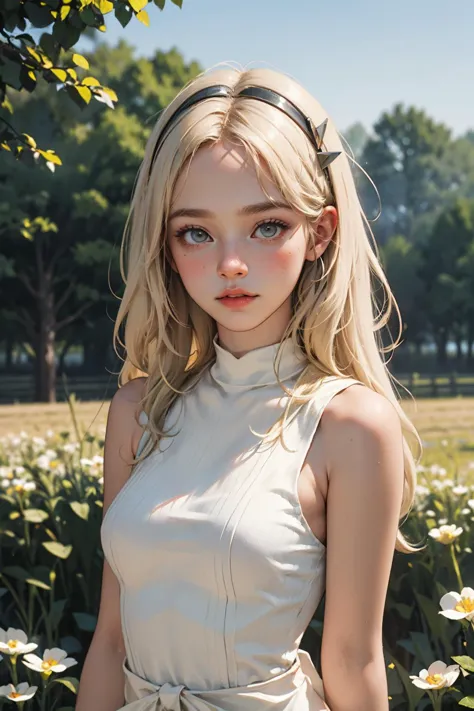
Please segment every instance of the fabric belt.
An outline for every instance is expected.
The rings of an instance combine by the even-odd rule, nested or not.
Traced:
[[[125,705],[117,711],[261,711],[268,708],[272,711],[330,711],[324,701],[323,683],[308,653],[298,649],[297,658],[289,669],[267,680],[244,686],[198,691],[189,689],[183,685],[173,685],[169,683],[157,685],[138,676],[128,668],[127,660],[122,661],[125,678]]]

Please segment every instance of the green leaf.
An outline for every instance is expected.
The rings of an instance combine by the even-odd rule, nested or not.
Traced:
[[[47,542],[43,542],[42,544],[45,549],[53,555],[59,558],[63,559],[67,559],[72,551],[72,545],[64,545],[59,542],[55,541],[49,541]]]
[[[133,12],[129,6],[124,4],[119,4],[121,5],[116,5],[115,10],[115,16],[116,18],[124,28],[127,26],[133,16]]]
[[[6,574],[7,576],[12,577],[16,579],[25,581],[29,577],[29,573],[23,568],[19,566],[9,566],[2,568],[2,574]]]
[[[464,669],[470,672],[474,672],[474,659],[468,656],[463,655],[459,656],[452,656],[451,658]]]
[[[26,2],[23,6],[24,11],[33,26],[37,28],[41,28],[46,27],[52,23],[53,19],[51,12],[51,8],[44,6],[40,6],[32,2]]]
[[[80,630],[91,632],[95,630],[97,622],[97,617],[86,613],[72,613]]]
[[[463,706],[470,708],[474,708],[474,696],[467,696],[469,697],[465,697],[458,702],[458,705]]]
[[[161,10],[163,10],[165,5],[165,1],[167,0],[153,0],[155,5]]]
[[[26,581],[29,584],[35,587],[37,587],[46,590],[51,590],[51,586],[47,584],[40,580],[33,578],[27,578]]]
[[[68,599],[62,599],[54,601],[51,607],[50,614],[50,621],[53,626],[56,627],[58,626],[61,620],[67,600]]]
[[[53,39],[61,45],[64,49],[69,49],[76,44],[81,36],[81,29],[73,26],[64,22],[56,21],[53,27]]]
[[[42,510],[38,509],[26,509],[23,513],[25,520],[31,523],[40,523],[47,519],[49,515],[48,513]]]
[[[171,0],[173,3],[181,9],[182,7],[182,0]]]
[[[84,520],[88,520],[89,515],[90,511],[90,507],[88,503],[82,503],[75,501],[70,503],[71,508],[77,516]]]
[[[58,683],[62,684],[76,695],[79,687],[79,682],[77,678],[71,677],[63,677],[61,678],[53,679],[53,683]]]

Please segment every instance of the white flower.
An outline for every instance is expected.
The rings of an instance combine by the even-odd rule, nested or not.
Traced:
[[[422,689],[440,689],[448,686],[452,686],[456,680],[460,672],[460,665],[451,665],[447,666],[444,662],[438,660],[432,663],[428,669],[422,669],[419,676],[413,675],[409,676],[415,686]]]
[[[50,461],[49,457],[44,454],[38,457],[36,461],[36,466],[37,466],[41,469],[48,470],[50,465]]]
[[[15,469],[15,474],[18,478],[19,477],[26,472],[25,468],[22,466],[16,466]]]
[[[427,487],[423,485],[417,485],[415,491],[416,491],[416,495],[421,496],[428,496],[430,493],[430,489]]]
[[[28,481],[25,479],[16,479],[16,478],[12,480],[11,485],[17,492],[36,490],[36,485],[33,481]]]
[[[43,438],[34,436],[32,439],[32,443],[36,446],[37,449],[43,449],[46,445],[45,439]]]
[[[440,446],[447,447],[448,445],[448,440],[444,439],[442,440],[441,440],[440,444],[442,445]]]
[[[429,469],[432,475],[445,476],[447,472],[447,470],[443,467],[438,466],[440,465],[433,464]]]
[[[38,645],[34,643],[29,643],[25,632],[19,629],[15,629],[10,627],[6,631],[0,627],[0,652],[10,655],[24,654],[32,651],[37,648]]]
[[[33,654],[29,654],[25,655],[23,662],[29,668],[42,673],[60,672],[78,663],[75,659],[67,657],[67,652],[59,648],[54,648],[50,649],[46,649],[43,654],[43,658]]]
[[[442,489],[448,488],[449,487],[454,487],[454,481],[450,479],[445,479],[442,483]]]
[[[458,485],[458,486],[453,487],[452,492],[457,495],[462,495],[466,494],[469,490],[468,487],[462,485]]]
[[[34,696],[37,690],[38,686],[32,686],[30,687],[28,682],[21,682],[16,687],[11,683],[5,686],[0,686],[0,697],[5,697],[12,701],[19,703],[29,700]]]
[[[474,461],[473,461],[469,463],[468,468],[470,469],[474,469]]]
[[[458,526],[457,528],[455,524],[447,525],[442,524],[439,528],[432,528],[428,534],[437,541],[446,545],[451,543],[459,536],[463,533],[463,528]]]
[[[448,520],[447,518],[440,518],[438,522],[439,526],[447,524]]]
[[[467,501],[467,505],[472,509],[474,510],[474,499],[471,499]]]
[[[79,444],[77,443],[65,443],[63,446],[63,451],[69,454],[73,453],[79,448]]]
[[[103,465],[104,459],[103,461],[103,456],[99,455],[94,455],[92,459],[93,464],[97,466],[98,464],[99,466]]]
[[[462,514],[467,515],[471,514],[471,509],[469,508],[463,508],[461,512]]]
[[[425,513],[427,517],[434,518],[436,517],[436,513],[432,510],[427,510]]]
[[[447,593],[441,598],[440,603],[442,610],[438,613],[450,619],[455,620],[465,619],[470,620],[474,617],[474,590],[469,587],[464,587],[460,594],[454,591]]]

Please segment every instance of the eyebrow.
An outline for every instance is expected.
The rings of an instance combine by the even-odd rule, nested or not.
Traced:
[[[290,205],[284,202],[274,201],[267,201],[245,206],[238,211],[238,215],[245,216],[261,213],[275,208],[292,209]],[[174,211],[168,218],[170,220],[177,217],[201,217],[210,218],[215,217],[215,213],[209,210],[198,208],[182,208]]]

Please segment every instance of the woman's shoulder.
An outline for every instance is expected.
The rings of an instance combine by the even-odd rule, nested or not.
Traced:
[[[321,433],[325,443],[325,451],[342,454],[343,450],[347,452],[356,447],[373,447],[376,443],[380,446],[400,442],[402,438],[401,423],[399,415],[392,402],[385,396],[377,392],[360,382],[356,382],[337,394],[327,405],[322,416],[320,425]]]
[[[137,450],[138,444],[143,432],[141,415],[142,411],[141,402],[145,393],[147,378],[146,376],[133,379],[129,381],[119,388],[113,397],[110,405],[109,418],[118,423],[119,422],[124,426],[126,422],[131,429],[129,433],[131,440],[131,449],[134,454]]]

